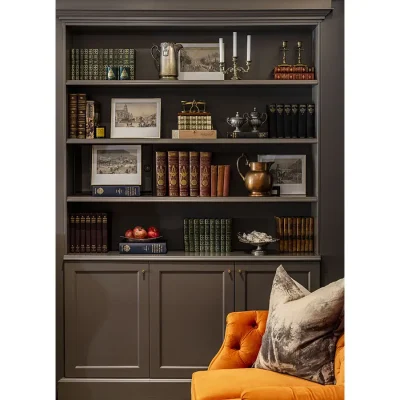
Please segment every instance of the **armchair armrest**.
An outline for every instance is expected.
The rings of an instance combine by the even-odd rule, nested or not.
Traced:
[[[226,369],[251,367],[257,357],[261,344],[262,337],[265,331],[268,311],[245,311],[241,312],[235,312],[228,314],[226,320],[227,324],[226,328],[224,341],[220,349],[209,365],[209,370],[218,369]]]
[[[324,386],[289,387],[269,386],[271,387],[260,387],[252,389],[244,390],[241,395],[241,400],[344,400],[344,386],[338,385],[330,385]]]

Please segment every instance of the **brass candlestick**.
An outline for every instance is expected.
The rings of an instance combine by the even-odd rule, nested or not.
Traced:
[[[298,56],[297,56],[298,58],[297,63],[296,65],[300,66],[304,66],[303,62],[302,64],[301,56],[301,52],[305,50],[303,49],[302,45],[302,41],[298,41],[297,44],[297,48]]]
[[[280,66],[284,66],[288,65],[286,61],[286,52],[290,50],[287,47],[288,41],[284,41],[282,42],[282,46],[279,50],[283,52],[282,64],[280,64]]]
[[[241,80],[241,79],[238,74],[238,72],[240,72],[244,73],[249,72],[250,68],[251,61],[246,61],[246,68],[240,67],[238,66],[237,61],[238,57],[234,57],[232,58],[233,64],[233,66],[226,69],[225,68],[225,62],[220,62],[220,71],[225,74],[226,74],[232,71],[233,75],[230,80]]]

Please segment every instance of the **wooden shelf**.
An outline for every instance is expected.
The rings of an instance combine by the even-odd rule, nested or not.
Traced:
[[[317,197],[313,196],[304,196],[258,197],[233,196],[225,197],[168,197],[170,196],[163,197],[151,196],[129,197],[96,197],[88,195],[67,196],[67,202],[111,203],[158,203],[177,203],[227,203],[291,203],[289,202],[301,203],[305,202],[308,203],[317,202]]]
[[[318,80],[237,80],[233,80],[227,79],[229,80],[67,80],[65,85],[72,86],[247,86],[252,86],[256,85],[265,86],[314,86],[318,85]]]
[[[262,144],[314,144],[318,143],[318,139],[314,138],[301,138],[297,139],[285,138],[274,138],[252,139],[241,138],[235,139],[228,138],[208,139],[128,139],[114,139],[107,138],[103,139],[67,139],[67,144],[78,144],[89,145],[108,144],[106,145],[115,144],[157,144],[166,144],[170,145],[189,144],[253,144],[257,145]]]
[[[123,254],[119,254],[119,252],[113,251],[112,252],[95,254],[70,254],[64,255],[64,261],[123,261],[127,260],[132,261],[136,260],[139,261],[210,261],[294,261],[321,261],[321,256],[311,253],[306,253],[280,254],[271,252],[271,255],[261,256],[252,256],[249,252],[239,251],[228,253],[215,254],[211,253],[186,253],[183,251],[171,251],[166,254],[145,254],[141,255]]]

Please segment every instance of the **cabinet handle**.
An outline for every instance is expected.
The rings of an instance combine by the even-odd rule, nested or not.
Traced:
[[[143,280],[145,277],[145,273],[146,271],[144,269],[140,272],[142,272]]]
[[[229,275],[231,274],[231,270],[229,268],[227,271]]]
[[[241,268],[240,270],[239,268],[238,273],[241,274],[242,272]]]

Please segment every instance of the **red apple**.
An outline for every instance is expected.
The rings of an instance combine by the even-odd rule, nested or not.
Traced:
[[[133,237],[137,239],[143,239],[147,237],[147,232],[144,228],[140,226],[136,226],[133,230]]]
[[[128,229],[125,233],[125,237],[128,238],[132,238],[133,236],[133,231],[130,229]]]
[[[150,226],[147,231],[148,233],[148,237],[152,238],[156,238],[160,236],[160,232],[159,231],[156,227],[152,226]]]

